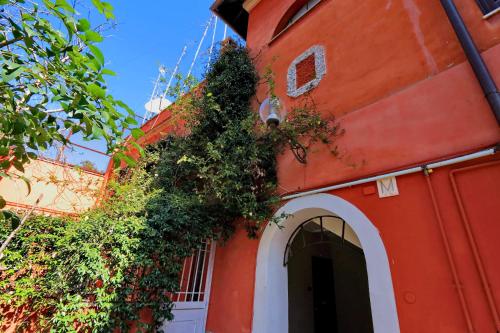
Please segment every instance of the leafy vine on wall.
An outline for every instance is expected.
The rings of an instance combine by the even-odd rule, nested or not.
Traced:
[[[154,145],[147,146],[135,166],[122,170],[116,180],[109,184],[109,197],[100,206],[84,214],[77,220],[46,217],[31,218],[9,246],[0,262],[0,307],[16,310],[21,326],[35,323],[40,331],[74,332],[78,331],[109,332],[118,326],[124,332],[129,331],[132,322],[139,320],[139,313],[145,309],[152,313],[152,320],[139,323],[145,331],[156,331],[165,319],[172,319],[170,292],[178,291],[179,275],[184,260],[207,239],[227,240],[239,224],[245,226],[250,237],[255,237],[263,223],[269,221],[279,199],[277,189],[276,156],[299,141],[307,150],[314,141],[332,145],[341,131],[333,119],[323,120],[315,109],[306,104],[291,110],[288,119],[277,128],[271,130],[260,123],[251,105],[259,79],[251,58],[244,47],[231,43],[225,45],[207,73],[204,82],[183,103],[184,135],[170,135]],[[3,241],[12,225],[6,217],[1,223],[0,236]]]

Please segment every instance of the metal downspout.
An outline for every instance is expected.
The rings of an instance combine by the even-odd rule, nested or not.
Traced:
[[[487,67],[464,22],[453,1],[454,0],[440,0],[442,5],[455,32],[460,42],[470,64],[479,82],[499,125],[500,125],[500,93]]]
[[[437,200],[433,185],[430,178],[431,169],[425,168],[424,173],[430,197],[433,207],[436,220],[443,243],[449,266],[452,274],[453,282],[457,291],[461,307],[468,329],[467,333],[475,333],[468,302],[465,295],[456,264],[456,262],[451,249],[451,245],[449,240],[447,231],[445,227]]]
[[[475,238],[471,223],[468,217],[458,186],[455,175],[456,174],[461,172],[473,170],[494,165],[498,165],[500,161],[495,161],[491,162],[487,162],[453,170],[449,174],[449,176],[455,198],[458,205],[460,216],[468,238],[469,244],[472,250],[473,257],[480,277],[482,286],[492,315],[497,332],[500,332],[500,318],[495,301],[494,293],[485,268],[479,249],[478,243]]]

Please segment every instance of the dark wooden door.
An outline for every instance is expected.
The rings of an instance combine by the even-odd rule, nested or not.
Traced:
[[[313,293],[314,315],[314,333],[338,333],[336,307],[335,290],[333,266],[332,260],[329,258],[316,257],[312,256]]]

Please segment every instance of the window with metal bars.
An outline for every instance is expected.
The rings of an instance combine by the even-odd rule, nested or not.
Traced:
[[[484,15],[490,15],[495,12],[500,11],[500,0],[476,0]]]
[[[190,257],[185,259],[180,279],[179,287],[179,291],[172,295],[171,299],[175,302],[201,302],[205,301],[205,296],[206,292],[210,252],[213,245],[209,242],[204,242],[200,248],[194,251],[193,255]]]

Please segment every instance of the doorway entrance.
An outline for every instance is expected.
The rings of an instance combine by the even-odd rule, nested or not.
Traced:
[[[286,247],[284,262],[288,271],[289,333],[373,333],[367,271],[363,251],[354,231],[340,217],[329,215],[313,217],[300,224],[292,235]]]
[[[344,246],[355,245],[362,250],[367,275],[372,324],[374,333],[400,333],[397,311],[388,257],[380,233],[374,225],[360,209],[344,199],[330,194],[317,194],[293,199],[285,203],[274,215],[278,219],[283,216],[287,216],[278,225],[271,223],[265,229],[260,239],[257,257],[254,296],[254,306],[252,326],[252,333],[290,333],[290,327],[289,276],[287,260],[294,261],[294,253],[290,255],[288,247],[298,235],[299,226],[314,217],[329,215],[336,216],[345,221],[344,240]],[[339,331],[341,314],[347,304],[356,304],[336,301],[336,308]],[[334,284],[339,278],[339,260],[331,257],[333,265]],[[335,223],[337,230],[334,234],[341,235],[343,223]],[[303,305],[303,309],[313,310],[313,303],[308,306]],[[335,297],[339,298],[339,289],[335,287]],[[309,269],[309,273],[312,277],[312,263]],[[344,254],[340,259],[349,257]]]

